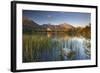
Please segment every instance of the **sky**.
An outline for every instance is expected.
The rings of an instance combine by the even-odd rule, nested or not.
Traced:
[[[70,24],[74,26],[81,26],[88,25],[90,23],[91,19],[91,14],[89,13],[84,13],[80,12],[82,13],[78,12],[67,12],[53,11],[43,11],[29,10],[23,10],[23,16],[26,17],[27,17],[27,18],[32,20],[40,25],[47,24],[60,25],[58,24],[66,23]]]

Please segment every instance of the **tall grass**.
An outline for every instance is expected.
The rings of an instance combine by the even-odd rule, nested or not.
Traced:
[[[66,46],[64,45],[68,46],[66,47],[70,46],[70,49],[74,48],[72,47],[73,45],[73,43],[70,43],[72,46],[68,45],[69,42],[67,41],[73,38],[65,37],[65,40],[63,36],[63,38],[53,35],[55,36],[49,37],[44,33],[41,32],[37,33],[39,32],[32,34],[23,34],[23,50],[22,48],[23,52],[22,50],[23,54],[23,60],[24,64],[26,62],[35,62],[50,61],[61,61],[66,60],[64,56],[63,55],[62,49]],[[68,54],[67,59],[68,60],[76,60],[76,56],[75,58],[76,52],[72,51]],[[90,49],[87,48],[91,48],[90,45],[91,44],[86,45],[88,47],[84,49],[87,50],[86,52],[87,56],[89,53],[89,58],[90,56]],[[89,42],[85,43],[87,44]],[[66,42],[68,43],[65,43]]]
[[[33,61],[40,61],[39,58],[40,60],[41,52],[42,54],[45,50],[47,54],[48,53],[49,53],[51,49],[52,46],[51,39],[45,36],[33,35],[35,36],[29,35],[23,35],[23,62],[27,62],[30,61],[28,62]]]

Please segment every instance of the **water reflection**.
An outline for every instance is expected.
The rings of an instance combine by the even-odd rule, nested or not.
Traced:
[[[83,37],[70,36],[65,33],[61,32],[56,33],[54,32],[37,32],[37,33],[30,35],[23,35],[23,62],[35,62],[50,61],[62,61],[67,60],[65,61],[70,60],[83,60],[90,59],[91,53],[91,48],[90,50],[91,46],[90,39],[87,39]]]

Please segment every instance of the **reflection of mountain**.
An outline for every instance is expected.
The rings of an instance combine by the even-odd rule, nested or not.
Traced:
[[[31,20],[27,18],[23,17],[23,32],[28,33],[36,32],[37,30],[37,32],[39,31],[43,31],[47,32],[45,31],[54,32],[54,31],[61,32],[65,32],[70,35],[74,35],[81,36],[82,35],[83,36],[90,37],[91,35],[91,26],[90,25],[85,27],[75,27],[69,24],[65,23],[57,25],[47,24],[40,25],[32,20]]]

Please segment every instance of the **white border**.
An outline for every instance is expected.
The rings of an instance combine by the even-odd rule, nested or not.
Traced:
[[[17,70],[28,69],[34,69],[45,68],[60,67],[65,67],[80,66],[91,65],[95,65],[96,62],[95,61],[96,55],[95,57],[96,53],[96,47],[95,49],[96,45],[95,47],[96,39],[95,41],[96,35],[95,37],[96,30],[95,32],[96,23],[95,16],[96,10],[92,8],[88,8],[76,7],[69,7],[65,6],[67,7],[61,6],[62,7],[58,6],[51,6],[39,5],[35,5],[21,4],[17,4],[17,13],[16,11],[17,15],[17,22],[16,20],[17,26],[17,39],[16,44],[17,42],[16,53],[17,55],[16,56],[17,64],[16,62]],[[65,61],[49,62],[37,62],[33,63],[35,62],[31,63],[22,63],[22,12],[23,8],[25,10],[36,10],[51,11],[59,11],[74,12],[78,12],[91,13],[91,60],[85,60],[69,61]]]

